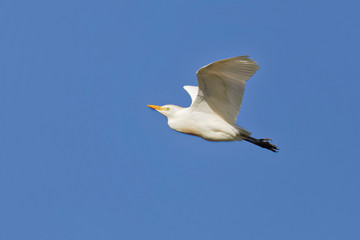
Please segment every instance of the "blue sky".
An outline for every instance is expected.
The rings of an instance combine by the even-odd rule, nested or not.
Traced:
[[[0,113],[0,239],[45,239],[128,239],[205,240],[318,239],[360,239],[359,87],[360,35],[359,3],[354,1],[116,1],[31,1],[3,0],[0,4]],[[255,137],[271,137],[281,150],[276,154],[245,142],[215,143],[178,133],[168,128],[165,117],[147,108],[147,104],[175,104],[186,107],[190,100],[182,85],[197,85],[195,70],[213,61],[240,55],[249,55],[262,67],[248,83],[237,123],[252,132]]]

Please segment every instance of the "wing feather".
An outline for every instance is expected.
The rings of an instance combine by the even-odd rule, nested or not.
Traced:
[[[191,98],[192,102],[191,104],[193,104],[198,94],[198,87],[196,86],[191,86],[187,85],[187,86],[182,87],[187,91]]]
[[[197,71],[197,75],[199,87],[196,99],[193,102],[191,108],[198,111],[205,110],[203,111],[208,111],[210,106],[211,110],[219,115],[225,120],[230,123],[235,124],[237,116],[241,107],[242,100],[245,87],[245,81],[249,80],[254,73],[260,68],[249,56],[240,56],[237,57],[221,60],[207,65],[201,68]]]

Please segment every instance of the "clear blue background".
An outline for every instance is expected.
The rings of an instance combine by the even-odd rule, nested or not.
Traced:
[[[33,1],[3,0],[0,4],[0,158],[0,239],[8,240],[119,239],[189,240],[286,239],[337,239],[360,240],[360,171],[359,90],[360,34],[359,3],[355,1],[108,1]],[[253,132],[254,137],[271,137],[281,150],[276,154],[245,142],[215,143],[178,133],[168,128],[165,117],[146,107],[147,103],[161,105],[171,103],[186,107],[191,103],[182,85],[197,85],[195,70],[213,61],[239,55],[250,55],[262,67],[248,83],[238,124]]]

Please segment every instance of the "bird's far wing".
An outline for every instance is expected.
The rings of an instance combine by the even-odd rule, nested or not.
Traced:
[[[193,104],[197,96],[198,92],[198,87],[196,86],[184,86],[183,88],[187,91],[191,98],[192,103],[190,104]]]
[[[258,70],[259,66],[253,60],[248,58],[248,56],[239,56],[214,62],[201,68],[197,71],[197,75],[199,86],[197,98],[193,104],[193,108],[199,107],[203,105],[204,100],[210,108],[228,122],[234,125],[241,106],[245,85],[245,81],[249,80],[254,73]]]

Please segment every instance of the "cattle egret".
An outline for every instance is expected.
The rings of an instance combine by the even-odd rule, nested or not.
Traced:
[[[246,81],[258,70],[259,65],[247,56],[240,56],[217,61],[209,64],[197,70],[198,86],[183,86],[190,96],[192,101],[190,107],[184,108],[174,105],[166,105],[162,106],[148,105],[148,107],[153,108],[168,118],[168,123],[169,127],[177,131],[188,134],[198,136],[209,141],[239,141],[244,140],[270,150],[274,152],[278,152],[278,147],[270,143],[271,139],[258,139],[251,137],[251,133],[240,126],[236,125],[236,121],[241,105]]]

